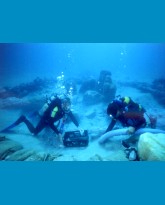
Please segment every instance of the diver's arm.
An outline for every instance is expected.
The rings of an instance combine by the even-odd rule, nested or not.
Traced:
[[[79,124],[77,120],[71,111],[68,113],[68,115],[72,121],[75,125],[75,126],[79,127]]]
[[[105,133],[111,131],[115,125],[116,124],[116,120],[114,119],[112,119],[111,122],[105,132]]]

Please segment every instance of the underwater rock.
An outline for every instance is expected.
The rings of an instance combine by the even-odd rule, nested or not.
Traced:
[[[157,90],[165,92],[165,78],[158,78],[160,79],[155,79],[152,83],[151,88],[153,89],[157,89]]]
[[[153,96],[157,102],[161,105],[165,106],[165,90],[164,92],[160,91],[156,91],[152,93]]]
[[[23,161],[52,161],[56,159],[61,156],[63,156],[61,154],[57,153],[52,153],[42,152],[38,152],[30,156],[25,160]]]
[[[101,98],[101,102],[102,101],[108,102],[115,98],[117,88],[116,85],[113,84],[111,76],[111,72],[107,70],[102,70],[100,73],[99,78],[98,80],[94,79],[90,79],[82,83],[81,88],[80,86],[79,92],[84,94],[86,95],[88,91],[94,91],[100,94]],[[96,102],[97,104],[97,101]]]
[[[101,155],[96,154],[88,159],[90,160],[88,161],[106,161],[102,158],[104,157],[99,156]]]
[[[7,156],[17,151],[22,149],[24,147],[19,143],[14,141],[8,140],[2,140],[4,141],[0,141],[0,160],[4,160]]]
[[[0,136],[0,142],[3,141],[7,140],[5,136]]]
[[[1,109],[8,108],[18,108],[29,105],[30,104],[26,99],[22,99],[14,97],[10,97],[5,99],[0,99],[0,107]]]
[[[140,135],[140,136],[138,144],[138,154],[140,158],[140,160],[147,161],[165,161],[165,134],[156,134],[147,133]]]
[[[98,84],[96,80],[94,79],[91,79],[84,81],[80,87],[79,92],[79,93],[83,93],[82,94],[89,90],[95,90],[95,92],[98,88]]]
[[[57,154],[51,153],[52,154],[48,153],[36,153],[32,155],[25,160],[23,161],[55,161],[55,159],[58,159],[56,158],[63,156],[61,154]]]
[[[54,161],[58,159],[58,158],[62,156],[62,154],[58,153],[51,153],[41,152],[37,152],[34,150],[28,149],[24,149],[22,145],[19,143],[7,138],[4,136],[0,136],[0,160],[9,161]]]
[[[105,102],[109,102],[113,99],[115,98],[117,88],[114,84],[106,82],[103,84],[102,93],[100,93],[104,96],[104,100]]]
[[[105,80],[108,75],[111,79],[111,72],[107,70],[101,70],[99,77],[99,82],[101,82],[101,83],[105,81]]]
[[[24,161],[46,161],[43,159],[45,159],[47,154],[45,153],[39,154],[41,153],[36,153],[32,155],[25,159]]]
[[[101,95],[96,91],[89,90],[88,92],[87,90],[83,97],[83,103],[86,105],[94,105],[101,102],[103,98],[103,96]]]
[[[17,86],[11,87],[12,88],[8,87],[5,87],[0,89],[0,98],[4,99],[9,97],[13,97],[20,98],[24,97],[31,93],[44,89],[44,88],[50,86],[48,85],[52,84],[52,79],[48,80],[49,79],[42,79],[38,77],[37,78],[32,81],[33,82],[27,83],[23,83]],[[56,80],[53,80],[53,84],[55,81]]]
[[[19,150],[15,152],[7,157],[6,157],[5,161],[23,161],[30,157],[31,156],[35,154],[35,151],[32,150],[22,149],[20,150]]]
[[[153,81],[152,84],[148,83],[138,82],[120,82],[119,85],[122,86],[127,86],[135,88],[139,90],[144,93],[150,93],[155,99],[158,103],[164,106],[165,106],[165,79],[157,79]]]
[[[53,160],[54,161],[80,161],[76,158],[74,157],[76,156],[71,155],[62,155],[58,157]]]
[[[102,70],[100,73],[98,84],[98,92],[104,96],[103,100],[106,102],[110,102],[113,98],[114,99],[116,92],[117,88],[116,85],[113,84],[111,76],[111,72],[107,70]]]

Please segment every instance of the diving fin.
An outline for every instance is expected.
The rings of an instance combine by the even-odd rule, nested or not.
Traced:
[[[0,133],[7,132],[11,130],[11,129],[15,127],[22,122],[24,122],[25,118],[25,116],[23,115],[19,117],[18,120],[17,120],[13,123],[4,129],[0,131]]]
[[[0,133],[8,132],[10,130],[16,126],[18,125],[16,123],[12,123],[11,125],[0,131]]]

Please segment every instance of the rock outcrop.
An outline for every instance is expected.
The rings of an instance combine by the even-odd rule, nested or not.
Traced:
[[[138,154],[140,158],[140,160],[145,161],[165,161],[165,134],[157,134],[145,133],[140,136],[138,144]]]
[[[61,156],[60,154],[44,153],[46,152],[40,153],[39,151],[39,153],[33,150],[27,149],[24,148],[20,143],[9,139],[3,136],[0,136],[0,161],[53,161],[57,159],[57,158]]]

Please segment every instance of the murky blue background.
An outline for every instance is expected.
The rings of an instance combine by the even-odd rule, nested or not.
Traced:
[[[1,86],[6,85],[15,85],[23,82],[27,82],[31,81],[37,77],[43,78],[56,77],[63,71],[67,77],[79,77],[94,76],[98,77],[100,71],[104,69],[111,71],[113,79],[117,81],[137,80],[138,81],[151,81],[156,78],[160,78],[164,77],[165,65],[165,44],[153,43],[113,43],[37,43],[33,44],[31,43],[23,44],[0,44],[0,81]]]

